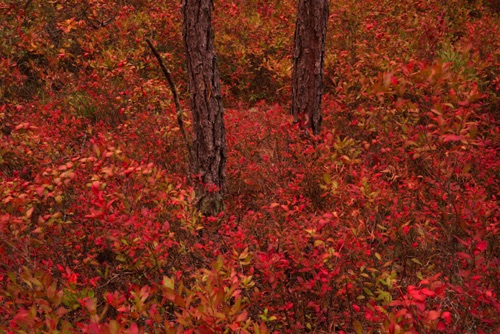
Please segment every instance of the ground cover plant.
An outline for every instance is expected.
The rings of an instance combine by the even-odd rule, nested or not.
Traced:
[[[146,40],[150,39],[171,71],[180,92],[187,130],[191,130],[179,1],[120,0],[112,3],[100,0],[0,1],[0,44],[0,333],[436,333],[495,333],[500,327],[499,156],[500,41],[499,4],[497,0],[355,1],[331,1],[326,44],[322,132],[317,136],[306,135],[293,123],[290,108],[292,56],[296,1],[215,0],[214,28],[224,100],[227,141],[227,189],[224,212],[217,216],[203,216],[194,206],[195,196],[173,98]]]

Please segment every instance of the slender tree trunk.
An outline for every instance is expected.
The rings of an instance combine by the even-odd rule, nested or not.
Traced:
[[[214,33],[211,22],[212,18],[213,0],[183,0],[182,7],[183,19],[183,36],[186,48],[188,81],[191,98],[191,105],[193,120],[194,141],[193,146],[193,171],[197,179],[197,196],[199,209],[206,215],[215,215],[223,209],[223,194],[225,186],[226,148],[226,141],[221,94],[220,79],[216,61],[216,56],[214,44]]]
[[[300,122],[303,127],[309,127],[315,135],[320,133],[321,119],[321,102],[322,96],[325,40],[328,17],[328,0],[299,0],[294,41],[294,48],[292,84],[292,99],[291,112],[296,122]]]

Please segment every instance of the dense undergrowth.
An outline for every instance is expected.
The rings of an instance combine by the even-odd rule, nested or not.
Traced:
[[[225,97],[229,179],[225,212],[218,217],[202,217],[192,206],[194,194],[187,175],[186,154],[176,122],[172,98],[144,40],[151,38],[168,63],[187,103],[178,1],[121,0],[111,4],[98,0],[78,1],[66,0],[17,2],[3,0],[0,9],[0,333],[142,333],[271,333],[432,333],[493,333],[500,327],[499,242],[499,37],[499,1],[383,1],[332,1],[328,35],[322,134],[312,139],[293,127],[288,111],[295,1],[216,1],[215,30]]]

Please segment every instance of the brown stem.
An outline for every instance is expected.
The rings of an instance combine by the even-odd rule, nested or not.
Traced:
[[[150,40],[146,38],[146,41],[157,60],[164,75],[167,80],[174,99],[176,110],[177,121],[182,135],[188,151],[190,166],[192,166],[193,158],[193,154],[190,142],[189,142],[187,134],[184,127],[183,116],[183,111],[181,107],[178,93],[170,72],[164,63],[162,58]]]

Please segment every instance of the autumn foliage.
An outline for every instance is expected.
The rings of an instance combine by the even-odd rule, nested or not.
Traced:
[[[152,40],[175,78],[185,109],[189,111],[179,1],[122,0],[113,2],[100,0],[0,1],[0,44],[0,333],[307,333],[495,333],[500,327],[499,155],[500,59],[499,3],[495,0],[362,1],[342,0],[331,2],[326,45],[322,132],[317,136],[302,136],[289,113],[293,40],[296,0],[215,0],[214,31],[223,90],[228,147],[226,210],[217,217],[204,217],[194,207],[195,196],[184,143],[177,122],[172,95],[145,40]],[[186,112],[187,130],[192,129]]]

